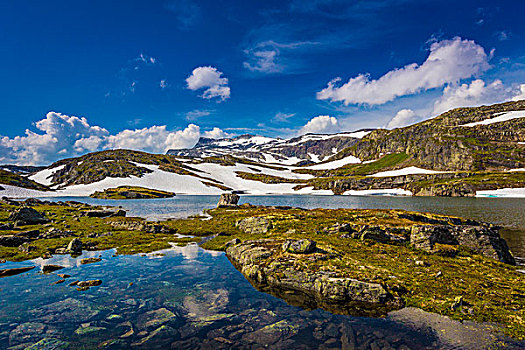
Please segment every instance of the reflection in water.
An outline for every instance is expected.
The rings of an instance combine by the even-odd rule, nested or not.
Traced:
[[[113,256],[116,251],[88,252],[76,258],[56,256],[48,260],[36,259],[31,262],[1,264],[1,268],[49,264],[59,264],[67,268],[56,272],[72,275],[64,283],[52,284],[61,279],[55,274],[43,275],[35,269],[24,274],[0,279],[0,349],[17,346],[23,348],[41,340],[70,343],[70,348],[144,349],[225,348],[253,348],[259,345],[274,348],[383,348],[406,349],[455,348],[459,342],[466,348],[479,348],[494,341],[484,325],[464,324],[411,310],[401,310],[385,318],[369,318],[338,315],[318,309],[310,311],[289,305],[282,300],[256,290],[229,262],[223,253],[204,250],[194,244],[184,247],[174,247],[155,253],[130,256]],[[254,204],[287,205],[309,208],[396,208],[462,216],[474,219],[499,223],[509,228],[501,231],[515,254],[524,257],[525,223],[525,200],[520,199],[311,196],[242,196],[242,201]],[[124,201],[115,201],[75,198],[90,203],[109,205],[122,205],[130,214],[152,218],[183,217],[213,207],[218,200],[218,196],[178,196],[173,199]],[[81,292],[69,285],[70,281],[101,279],[103,285]],[[81,258],[102,256],[102,262],[85,265],[79,263]],[[288,300],[299,306],[301,300],[295,296]],[[317,307],[307,302],[301,306]]]
[[[72,348],[97,348],[126,349],[131,347],[151,349],[211,347],[216,348],[252,348],[257,345],[281,348],[363,347],[424,349],[437,346],[437,339],[429,332],[414,329],[394,320],[339,316],[322,310],[306,311],[254,289],[228,261],[223,253],[206,251],[195,245],[175,247],[152,254],[129,256],[113,256],[114,251],[93,252],[88,256],[101,255],[103,261],[94,264],[80,265],[76,262],[89,255],[83,255],[75,259],[59,255],[45,262],[51,264],[63,263],[69,267],[57,272],[72,275],[65,283],[53,285],[60,278],[55,274],[44,275],[34,270],[22,275],[0,279],[0,348],[32,344],[45,337],[68,342]],[[101,279],[104,283],[83,293],[68,285],[71,280]],[[6,263],[7,267],[19,266],[23,263]]]

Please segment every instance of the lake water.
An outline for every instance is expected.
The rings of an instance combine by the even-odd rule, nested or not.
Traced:
[[[23,349],[39,341],[33,349],[46,349],[43,343],[67,346],[71,349],[152,349],[234,348],[247,349],[266,347],[277,349],[341,348],[377,349],[478,348],[493,342],[483,330],[472,325],[425,317],[413,312],[393,314],[385,318],[370,318],[335,315],[322,310],[307,311],[287,304],[282,300],[256,290],[230,263],[223,253],[203,250],[195,244],[185,247],[175,247],[153,254],[126,256],[113,256],[115,251],[87,252],[81,257],[56,256],[44,263],[67,266],[53,274],[41,274],[38,268],[24,274],[0,279],[0,349]],[[296,206],[306,208],[396,208],[462,216],[501,224],[508,227],[508,239],[513,251],[523,252],[525,224],[524,212],[525,200],[519,199],[308,196],[245,196],[241,201],[255,204]],[[174,199],[125,201],[109,201],[86,198],[75,198],[89,203],[119,205],[127,209],[129,214],[153,218],[179,217],[199,213],[204,209],[213,207],[219,198],[215,196],[179,196]],[[103,284],[83,292],[69,285],[70,281],[101,279]],[[44,261],[37,259],[33,261],[0,264],[0,268],[41,265]],[[81,266],[80,258],[101,256],[102,262]],[[57,273],[72,275],[64,283],[52,284],[60,279]],[[522,344],[510,344],[517,348]]]

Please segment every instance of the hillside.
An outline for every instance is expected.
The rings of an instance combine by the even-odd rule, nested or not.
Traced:
[[[348,155],[352,155],[364,161],[379,159],[381,155],[395,153],[407,153],[412,164],[420,167],[437,170],[462,170],[471,171],[512,169],[525,167],[525,101],[519,101],[487,106],[454,109],[437,117],[408,127],[391,130],[375,130],[353,145],[339,153],[337,157],[342,158]],[[479,122],[495,119],[509,112],[515,112],[512,119],[500,118],[504,121],[483,124]]]
[[[116,150],[97,152],[58,161],[46,168],[30,174],[16,174],[3,170],[15,180],[3,181],[7,186],[1,194],[18,196],[41,195],[89,195],[96,191],[123,186],[136,186],[183,194],[219,194],[227,190],[250,194],[391,194],[445,196],[467,196],[486,195],[525,196],[525,100],[488,106],[454,109],[435,118],[407,127],[390,130],[362,130],[357,132],[328,135],[309,134],[286,140],[250,135],[218,140],[202,139],[193,149],[171,150],[166,155],[127,150]],[[30,192],[20,189],[44,190],[48,187],[55,191],[48,194]]]

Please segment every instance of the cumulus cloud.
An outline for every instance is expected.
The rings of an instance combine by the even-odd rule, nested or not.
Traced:
[[[3,137],[0,140],[1,148],[0,160],[3,162],[9,162],[14,161],[24,164],[41,164],[52,158],[57,154],[67,155],[75,152],[77,148],[90,147],[97,138],[102,138],[110,134],[107,130],[98,126],[91,126],[84,117],[69,116],[54,112],[48,112],[46,117],[35,124],[36,128],[43,133],[38,133],[27,129],[24,136],[17,136],[13,138]],[[84,139],[87,141],[75,146],[76,141]]]
[[[343,85],[338,85],[342,78],[337,78],[329,82],[327,87],[317,93],[317,98],[334,102],[341,101],[346,105],[351,104],[361,104],[378,105],[391,101],[398,97],[412,94],[425,90],[436,88],[468,78],[483,72],[490,68],[489,58],[484,49],[473,41],[457,37],[451,40],[445,40],[433,43],[430,48],[430,52],[425,62],[420,65],[413,63],[391,71],[376,80],[371,79],[368,74],[361,74],[351,79]]]
[[[484,81],[480,79],[476,79],[471,82],[457,85],[451,85],[444,88],[442,96],[437,100],[435,101],[432,114],[435,116],[454,108],[474,106],[485,104],[491,104],[505,101],[511,99],[516,93],[515,89],[511,87],[506,87],[501,80],[496,80],[488,84]]]
[[[335,117],[331,117],[326,115],[321,115],[311,119],[311,120],[299,130],[298,134],[301,135],[309,133],[333,133],[339,131],[339,125],[338,121]]]
[[[403,109],[399,111],[398,111],[396,115],[389,121],[385,127],[388,129],[392,129],[406,126],[414,123],[418,121],[420,119],[419,118],[413,110],[409,109]]]
[[[222,73],[217,68],[209,66],[204,66],[202,67],[198,67],[193,70],[191,75],[186,80],[187,88],[193,91],[204,89],[204,91],[201,97],[207,99],[211,99],[217,97],[222,101],[223,101],[230,97],[230,88],[228,85],[228,78],[222,77]]]
[[[213,129],[209,131],[205,131],[202,136],[206,137],[207,138],[218,139],[230,137],[233,136],[230,134],[225,132],[221,129],[217,127],[214,127]]]
[[[201,133],[199,125],[189,124],[185,129],[172,131],[167,129],[165,125],[148,127],[134,130],[126,129],[112,135],[105,128],[90,125],[85,117],[70,116],[50,111],[45,118],[35,123],[36,128],[42,133],[26,130],[25,136],[17,136],[13,138],[0,136],[0,163],[13,163],[23,165],[46,165],[58,159],[68,157],[99,150],[121,148],[140,150],[155,153],[163,153],[170,149],[192,148],[202,136],[213,138],[220,138],[230,136],[219,128]]]
[[[516,101],[525,100],[525,84],[520,84],[520,85],[517,92],[516,93],[512,98],[513,101]]]

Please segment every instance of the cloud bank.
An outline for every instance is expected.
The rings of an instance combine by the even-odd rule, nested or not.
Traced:
[[[100,150],[122,148],[138,150],[154,153],[164,153],[169,149],[191,148],[196,144],[201,136],[212,138],[221,138],[231,136],[218,128],[203,132],[199,126],[194,124],[189,124],[185,129],[172,131],[167,129],[166,125],[148,127],[134,130],[128,129],[112,134],[104,128],[90,125],[86,118],[82,117],[70,116],[55,112],[48,112],[45,118],[34,123],[40,133],[27,129],[24,136],[17,136],[13,138],[0,136],[0,163],[12,163],[22,165],[47,165],[61,158],[76,156],[88,152]]]
[[[335,117],[331,117],[326,115],[321,115],[311,119],[310,121],[299,130],[298,134],[301,135],[311,133],[334,133],[340,131],[340,127],[338,121]]]
[[[202,67],[198,67],[193,70],[191,75],[186,79],[187,87],[190,90],[194,91],[204,89],[203,93],[200,97],[207,99],[219,98],[219,101],[224,101],[230,97],[230,88],[228,85],[228,78],[222,77],[222,73],[217,68],[209,66],[204,66]]]
[[[390,71],[375,81],[367,74],[361,74],[351,79],[346,83],[339,86],[338,83],[343,79],[337,78],[329,82],[327,87],[317,93],[317,98],[334,102],[342,101],[345,105],[356,104],[379,105],[393,100],[398,97],[412,94],[422,91],[440,87],[477,75],[489,69],[489,58],[484,49],[473,41],[457,38],[435,42],[431,45],[429,55],[423,64],[412,63],[401,68]]]
[[[389,121],[385,127],[388,129],[400,128],[401,127],[407,126],[416,122],[420,119],[419,118],[413,110],[409,109],[403,109],[399,111],[398,111],[396,115]]]

